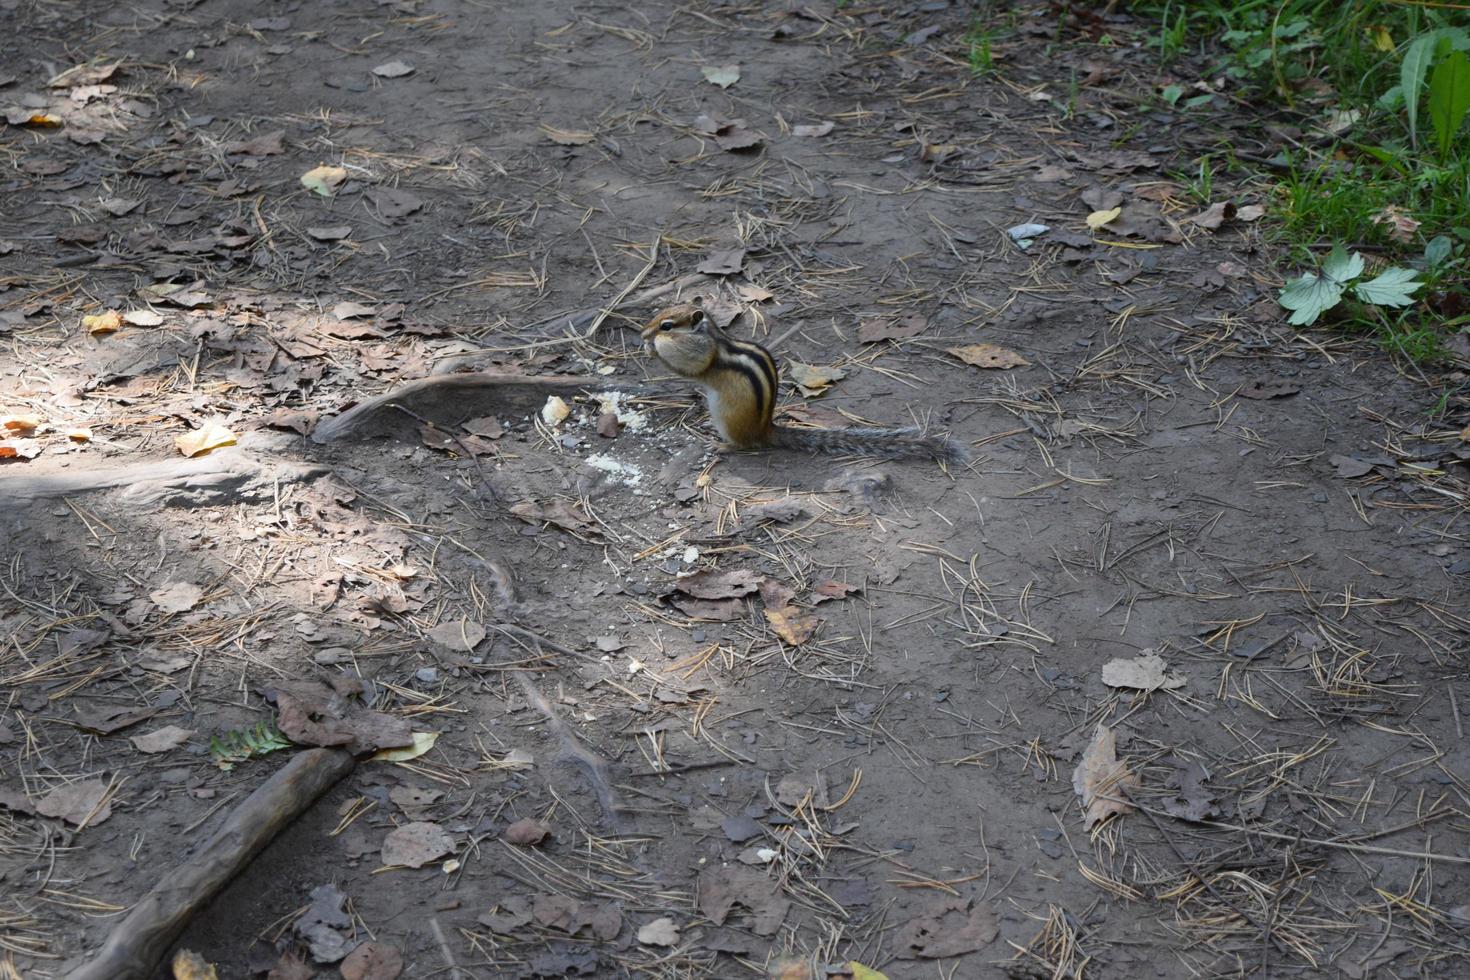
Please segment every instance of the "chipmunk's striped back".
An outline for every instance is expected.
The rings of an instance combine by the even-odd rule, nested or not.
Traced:
[[[962,464],[970,458],[967,447],[947,437],[926,435],[912,428],[795,429],[776,425],[773,420],[779,384],[779,370],[770,353],[759,344],[732,339],[708,322],[704,312],[696,302],[659,310],[640,332],[647,349],[675,373],[698,383],[704,392],[714,426],[725,441],[739,448],[772,447],[890,459],[930,458],[942,464]]]

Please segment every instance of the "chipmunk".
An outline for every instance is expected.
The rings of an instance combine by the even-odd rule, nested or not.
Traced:
[[[640,331],[647,350],[678,375],[693,380],[703,389],[713,424],[722,438],[736,448],[780,448],[891,459],[929,458],[944,464],[963,464],[970,456],[966,446],[948,437],[923,435],[915,428],[793,429],[772,421],[778,389],[778,368],[770,353],[761,345],[731,339],[710,321],[697,301],[659,310]]]

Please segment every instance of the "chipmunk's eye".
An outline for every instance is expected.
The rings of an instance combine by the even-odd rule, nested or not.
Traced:
[[[673,319],[667,319],[660,322],[659,327],[660,331],[666,331],[674,328],[677,325]]]

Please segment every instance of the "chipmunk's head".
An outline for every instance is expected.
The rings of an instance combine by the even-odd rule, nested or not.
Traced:
[[[714,329],[697,299],[692,302],[665,308],[654,314],[642,329],[641,334],[647,352],[656,356],[675,372],[685,376],[696,376],[708,369],[715,359],[717,341],[713,334]]]

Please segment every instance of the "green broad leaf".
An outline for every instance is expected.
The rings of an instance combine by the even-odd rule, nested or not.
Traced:
[[[1280,305],[1294,312],[1288,321],[1291,325],[1302,326],[1313,324],[1322,313],[1336,305],[1342,297],[1343,285],[1334,279],[1309,273],[1287,284],[1278,297]]]
[[[1356,296],[1364,302],[1380,306],[1401,307],[1410,305],[1413,301],[1411,294],[1424,284],[1416,280],[1417,270],[1395,267],[1386,270],[1374,279],[1358,284],[1354,289]]]
[[[1447,156],[1470,105],[1470,59],[1461,51],[1452,51],[1439,60],[1430,78],[1428,110],[1435,131],[1439,153],[1442,159]]]
[[[1338,244],[1333,249],[1323,264],[1322,270],[1323,274],[1340,284],[1344,284],[1360,276],[1364,269],[1364,260],[1359,253],[1348,253],[1342,245]]]
[[[1424,254],[1426,263],[1429,269],[1433,270],[1444,264],[1452,255],[1453,244],[1448,236],[1438,235],[1427,243]]]
[[[1164,102],[1171,107],[1177,103],[1183,94],[1184,90],[1182,86],[1178,84],[1171,84],[1162,88],[1161,95]]]
[[[1420,91],[1424,83],[1438,41],[1446,29],[1437,29],[1418,36],[1409,45],[1405,52],[1400,72],[1400,86],[1405,105],[1410,142],[1417,149],[1417,120]]]
[[[1383,110],[1391,112],[1395,111],[1405,104],[1404,87],[1400,84],[1391,87],[1378,98],[1376,105]]]

